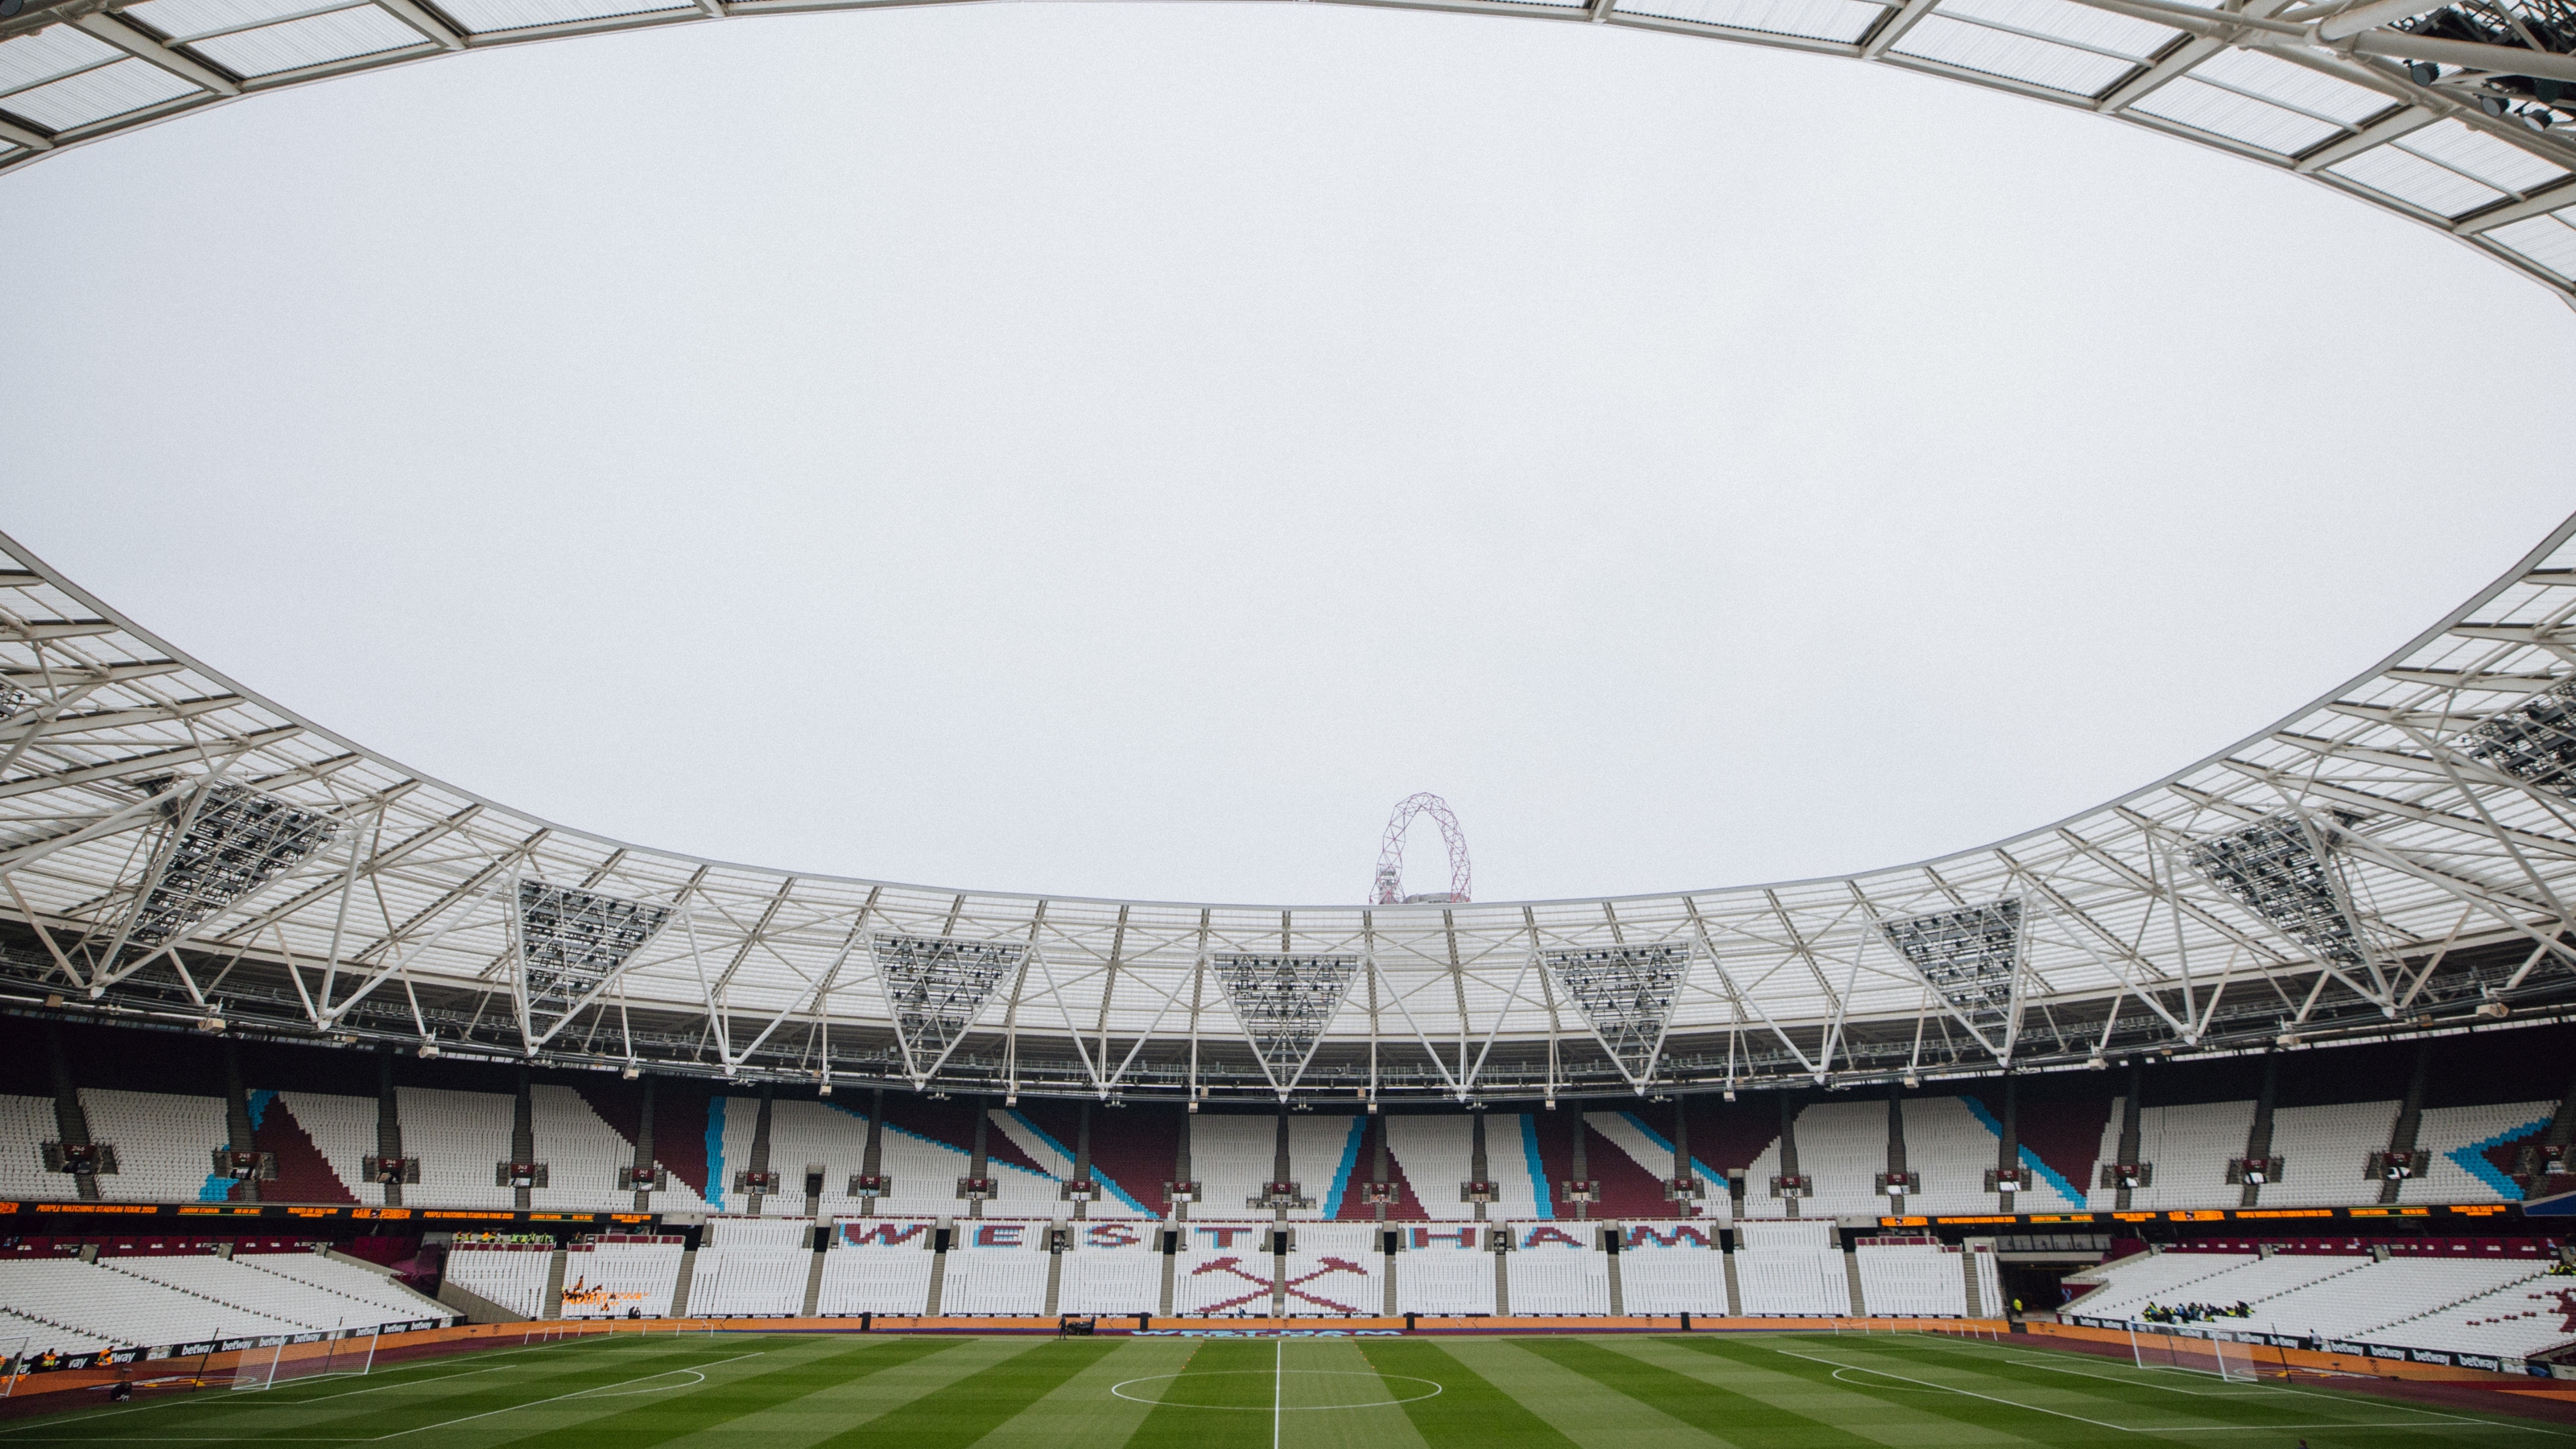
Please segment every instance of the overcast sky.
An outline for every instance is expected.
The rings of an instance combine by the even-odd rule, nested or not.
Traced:
[[[2365,669],[2509,565],[2572,507],[2564,398],[2515,375],[2565,351],[2576,317],[2538,288],[2445,239],[2296,179],[2078,112],[1840,61],[1623,30],[1308,5],[967,6],[743,20],[481,53],[251,100],[1,176],[0,527],[211,667],[404,763],[548,818],[656,846],[795,869],[975,888],[1303,904],[1361,899],[1388,807],[1416,789],[1444,793],[1472,839],[1480,900],[1715,886],[1888,864],[1985,843],[2149,784]],[[1438,888],[1437,839],[1417,842],[1408,887]]]

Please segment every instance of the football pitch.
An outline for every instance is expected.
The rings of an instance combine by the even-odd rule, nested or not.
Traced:
[[[2363,1446],[2537,1444],[2576,1438],[2568,1428],[2303,1387],[2243,1383],[2022,1346],[1911,1335],[1749,1335],[1280,1339],[772,1336],[595,1337],[416,1361],[362,1376],[310,1378],[254,1392],[213,1389],[14,1421],[0,1428],[6,1445],[437,1445],[444,1449],[715,1449],[1049,1449],[1069,1445],[1165,1449],[1559,1449],[1663,1449],[1663,1445],[1878,1449],[1981,1445]]]

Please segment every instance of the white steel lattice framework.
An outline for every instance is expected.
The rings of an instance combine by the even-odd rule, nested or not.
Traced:
[[[2439,7],[2408,0],[2252,0],[2208,5],[2175,0],[1347,0],[1343,2],[1612,25],[1813,52],[1954,79],[2089,111],[2279,168],[2440,230],[2576,300],[2576,109],[2576,13],[2562,0],[2466,0]],[[0,22],[0,170],[184,113],[297,84],[479,49],[569,36],[818,9],[880,7],[891,0],[32,0]]]
[[[2576,1009],[2576,955],[2565,902],[2576,889],[2576,518],[2505,576],[2380,666],[2272,728],[2130,796],[2006,841],[1932,860],[1829,879],[1608,899],[1281,907],[1057,898],[790,874],[627,845],[527,816],[374,755],[181,655],[0,537],[0,1010],[118,1011],[125,1022],[184,1024],[211,1015],[268,1036],[721,1076],[1106,1096],[1558,1096],[2047,1068],[2125,1052],[2211,1050]]]

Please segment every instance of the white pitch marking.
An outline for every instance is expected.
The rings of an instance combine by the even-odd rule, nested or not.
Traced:
[[[2419,1421],[2348,1421],[2336,1423],[2309,1425],[2217,1426],[2210,1432],[2239,1432],[2260,1429],[2357,1429],[2389,1429],[2412,1428],[2431,1430],[2447,1429],[2455,1425],[2480,1429],[2499,1428],[2540,1434],[2552,1437],[2568,1437],[2561,1431],[2553,1431],[2529,1425],[2478,1419],[2463,1415],[2452,1415],[2400,1405],[2402,1411],[2450,1421],[2450,1423],[2426,1423]],[[2059,1414],[2058,1411],[1954,1388],[1948,1390],[2044,1413]],[[2173,1427],[2143,1428],[2119,1425],[2104,1425],[2121,1429],[2125,1432],[2159,1433],[2168,1432],[2204,1432],[2196,1427]],[[2328,1397],[2311,1391],[2294,1389],[2287,1386],[2258,1384],[2251,1387],[2307,1397]],[[2083,1375],[2120,1383],[2132,1383],[2151,1388],[2163,1388],[2167,1386],[2147,1383],[2143,1380],[2123,1379],[2100,1375]],[[1783,1349],[1776,1351],[1822,1363],[1831,1362]],[[1875,1369],[1861,1369],[1865,1372],[1878,1373],[1888,1377],[1904,1377]],[[2210,1397],[2201,1391],[2176,1389],[2171,1391]],[[2061,1417],[2078,1418],[2083,1416],[2060,1413]],[[2100,1424],[2098,1420],[2083,1419],[2084,1422]],[[2032,1367],[2055,1367],[2050,1365],[2033,1364]],[[2078,1369],[2058,1371],[2081,1373]]]
[[[382,1384],[341,1393],[291,1400],[296,1405],[320,1402],[356,1394],[411,1387],[476,1374],[526,1367],[519,1364],[503,1364]],[[60,1420],[36,1420],[0,1429],[0,1435],[15,1434],[26,1428],[41,1427],[61,1427],[71,1423],[87,1423],[108,1417],[116,1417],[155,1409],[186,1406],[190,1400],[162,1400],[129,1408],[106,1410]],[[557,1343],[487,1351],[495,1357],[534,1353],[561,1346]],[[413,1368],[434,1366],[438,1360],[424,1363],[397,1365],[385,1370],[384,1378],[403,1373]]]
[[[246,1436],[130,1436],[103,1438],[28,1437],[17,1442],[32,1443],[81,1442],[101,1443],[228,1443],[255,1442],[289,1444],[359,1444],[380,1443],[430,1429],[441,1428],[584,1396],[605,1397],[621,1396],[604,1391],[765,1355],[763,1350],[685,1368],[670,1370],[479,1413],[367,1437],[288,1438],[270,1435]]]
[[[2125,1432],[2138,1432],[2130,1427],[1989,1395],[1915,1379],[1881,1370],[1866,1370],[1931,1388],[1940,1389],[2013,1407],[2040,1412]],[[1861,1368],[1865,1366],[1846,1365],[1785,1349],[1774,1349],[1780,1353],[1837,1368]]]
[[[1190,1378],[1257,1374],[1258,1370],[1202,1370],[1173,1374],[1143,1376],[1113,1384],[1110,1389],[1113,1396],[1143,1404],[1224,1412],[1258,1412],[1260,1406],[1193,1404],[1127,1394],[1122,1391],[1133,1385]],[[1406,1375],[1370,1374],[1357,1370],[1300,1370],[1301,1375],[1341,1377],[1372,1377],[1382,1380],[1399,1379],[1424,1385],[1430,1392],[1405,1398],[1347,1404],[1297,1405],[1298,1412],[1321,1412],[1398,1406],[1435,1397],[1444,1392],[1444,1386],[1437,1381]]]

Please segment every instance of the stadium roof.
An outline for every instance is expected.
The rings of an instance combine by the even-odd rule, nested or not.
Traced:
[[[2576,116],[2576,13],[2567,0],[2474,0],[2435,9],[2415,0],[2257,0],[2232,8],[2153,0],[1596,0],[1580,4],[1484,0],[1356,0],[1443,11],[1602,23],[1804,50],[1933,74],[2090,111],[2278,167],[2441,230],[2576,300],[2576,142],[2554,128]],[[292,85],[498,45],[762,14],[869,8],[889,0],[104,0],[1,0],[0,47],[0,169],[189,112]]]
[[[1988,847],[1845,877],[1661,895],[1519,903],[1267,906],[1062,898],[806,875],[632,846],[527,816],[374,755],[184,657],[0,536],[0,1006],[112,1012],[141,1023],[227,1018],[232,1028],[314,1040],[813,1083],[820,1078],[973,1090],[1234,1097],[1586,1095],[1977,1072],[2458,1024],[2576,1000],[2568,908],[2576,873],[2576,518],[2510,572],[2388,661],[2275,727],[2126,798]]]

